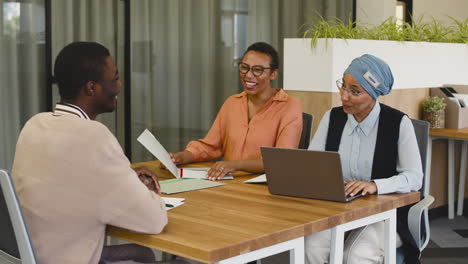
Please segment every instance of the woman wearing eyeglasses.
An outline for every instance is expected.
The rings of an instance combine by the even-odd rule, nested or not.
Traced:
[[[184,151],[170,154],[176,164],[214,160],[224,156],[224,161],[216,162],[208,173],[208,179],[217,180],[229,173],[239,170],[254,172],[264,172],[260,149],[261,146],[297,148],[299,143],[302,127],[302,111],[300,103],[286,94],[282,89],[274,89],[269,85],[278,75],[279,61],[278,53],[270,44],[259,42],[251,45],[244,54],[239,65],[240,80],[244,88],[244,92],[229,97],[222,106],[211,128],[205,138],[190,142]]]
[[[346,194],[353,196],[359,193],[364,195],[373,194],[402,193],[420,190],[423,175],[419,151],[411,120],[404,113],[378,102],[377,97],[390,93],[393,83],[393,76],[390,68],[385,62],[374,56],[367,54],[353,60],[344,73],[342,80],[337,81],[342,106],[334,108],[327,112],[322,119],[308,149],[317,150],[338,151],[340,154]],[[383,247],[384,223],[376,223],[365,227],[350,231],[345,242],[344,263],[383,263],[384,256]],[[329,263],[331,230],[326,230],[309,236],[305,239],[307,263]],[[398,218],[397,233],[397,247],[403,246],[405,257],[405,263],[417,263],[419,258],[419,251],[411,246],[410,236],[407,225],[407,211],[402,210],[397,213]]]

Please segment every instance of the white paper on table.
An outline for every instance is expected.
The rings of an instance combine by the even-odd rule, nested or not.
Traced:
[[[169,154],[152,133],[146,128],[142,133],[137,139],[137,140],[161,162],[176,178],[189,178],[206,179],[209,168],[178,168],[171,158]],[[233,175],[229,174],[225,176],[224,175],[223,179],[233,179]]]
[[[166,210],[169,210],[179,206],[183,204],[184,204],[185,199],[183,198],[165,197],[161,197],[164,201],[166,205]]]
[[[161,197],[164,201],[166,204],[175,205],[179,205],[184,203],[185,199],[185,198],[166,197]]]
[[[248,180],[244,181],[244,183],[267,183],[266,174],[263,174],[259,176]]]

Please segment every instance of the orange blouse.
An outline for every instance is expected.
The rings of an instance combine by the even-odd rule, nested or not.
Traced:
[[[301,104],[295,99],[287,95],[282,89],[277,89],[279,90],[253,117],[249,123],[248,118],[248,113],[247,96],[245,92],[231,96],[224,103],[207,135],[204,139],[189,142],[186,149],[194,155],[196,161],[204,161],[216,159],[223,156],[225,160],[256,160],[261,159],[260,146],[292,148],[297,148],[299,143],[302,130],[302,111]]]

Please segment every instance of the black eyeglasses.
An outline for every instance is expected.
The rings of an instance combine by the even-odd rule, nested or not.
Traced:
[[[256,65],[251,67],[247,64],[243,63],[240,63],[238,67],[239,67],[239,69],[240,73],[245,74],[246,74],[251,70],[253,75],[256,77],[257,77],[261,76],[264,72],[265,69],[271,69],[270,67],[268,68],[264,67],[260,65]]]

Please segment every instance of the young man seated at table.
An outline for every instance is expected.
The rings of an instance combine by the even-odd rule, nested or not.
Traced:
[[[139,232],[154,234],[160,233],[168,222],[163,200],[159,196],[159,186],[155,174],[144,168],[132,169],[117,140],[105,126],[95,120],[96,116],[102,113],[114,111],[121,85],[115,64],[107,49],[100,44],[89,42],[76,42],[65,47],[58,55],[55,62],[55,75],[62,101],[56,104],[55,111],[37,114],[26,123],[18,139],[12,173],[38,263],[56,264],[87,263],[106,263],[118,261],[154,262],[155,258],[150,249],[135,245],[103,246],[104,242],[106,225],[112,225]]]

